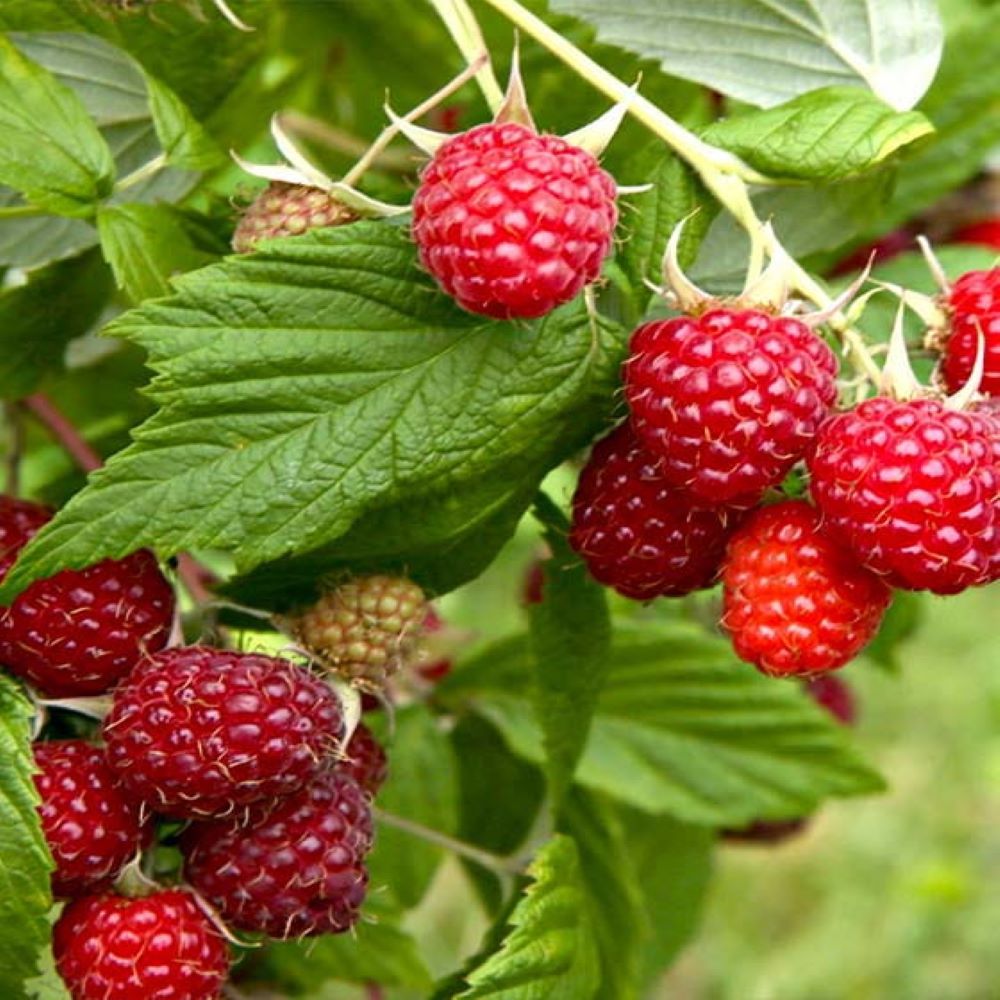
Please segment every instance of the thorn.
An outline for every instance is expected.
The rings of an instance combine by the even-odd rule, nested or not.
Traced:
[[[880,388],[882,392],[898,400],[911,399],[919,393],[921,387],[912,367],[908,353],[904,329],[904,322],[907,305],[907,296],[905,292],[900,299],[890,338],[886,360],[882,373]]]
[[[980,323],[976,319],[977,331],[977,345],[975,362],[969,377],[965,384],[957,391],[946,398],[943,404],[946,408],[953,410],[964,410],[977,398],[985,370],[985,358],[986,342]]]
[[[663,274],[667,286],[682,311],[692,313],[699,311],[711,300],[711,296],[692,282],[683,271],[678,261],[678,251],[683,228],[691,214],[680,221],[674,228],[668,241],[663,262]]]
[[[510,122],[517,123],[537,132],[536,127],[527,102],[527,97],[520,69],[519,40],[516,34],[515,39],[510,74],[504,100],[494,116],[494,123],[505,123]]]
[[[630,90],[629,96],[621,100],[592,122],[562,137],[565,141],[583,149],[598,157],[603,153],[619,129],[630,107],[639,85],[638,79]]]
[[[918,235],[916,240],[931,273],[942,294],[946,296],[950,294],[951,290],[950,282],[939,260],[934,253],[929,240],[923,235]]]
[[[451,136],[447,134],[416,125],[397,114],[387,103],[384,108],[387,116],[398,131],[429,156],[433,156]]]

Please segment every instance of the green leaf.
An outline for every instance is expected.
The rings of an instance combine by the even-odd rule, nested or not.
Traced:
[[[624,853],[637,873],[641,891],[647,932],[640,951],[640,983],[649,984],[669,967],[696,932],[704,907],[710,879],[716,838],[714,831],[704,827],[683,823],[666,816],[656,816],[620,806],[618,812],[625,839]]]
[[[39,959],[50,938],[49,910],[52,906],[49,878],[52,866],[36,809],[39,800],[31,776],[34,770],[31,748],[31,725],[34,709],[17,684],[6,675],[0,674],[0,824],[4,832],[0,842],[0,925],[5,929],[0,938],[0,995],[7,997],[23,996],[25,981],[37,975]]]
[[[596,995],[599,983],[599,968],[596,944],[586,905],[577,849],[570,837],[557,836],[541,849],[528,872],[532,880],[510,917],[510,930],[499,950],[465,976],[470,988],[459,995],[464,999],[492,997],[508,1000],[585,1000]]]
[[[990,153],[1000,145],[1000,33],[996,29],[997,10],[993,8],[983,11],[975,21],[949,37],[939,73],[919,108],[934,124],[936,135],[901,166],[897,189],[887,217],[884,212],[878,216],[885,229],[909,219],[978,173]]]
[[[622,351],[622,330],[592,321],[578,302],[532,324],[486,322],[458,310],[419,269],[408,233],[381,223],[358,223],[276,243],[266,252],[223,262],[176,279],[177,296],[125,314],[114,328],[147,350],[157,375],[148,391],[160,411],[135,432],[135,444],[112,458],[34,541],[4,583],[6,600],[35,577],[150,546],[163,556],[194,547],[232,551],[241,572],[291,554],[314,552],[341,537],[365,514],[409,501],[411,514],[397,543],[422,544],[425,520],[435,521],[439,541],[449,527],[457,534],[485,507],[496,510],[540,481],[546,470],[584,443],[606,419]]]
[[[544,563],[544,600],[530,607],[531,644],[534,663],[534,700],[546,754],[546,768],[553,808],[556,812],[568,789],[587,740],[596,703],[607,673],[611,625],[605,590],[589,574],[584,563],[568,545],[569,524],[564,514],[542,493],[534,508],[553,556]]]
[[[76,94],[58,81],[45,69],[22,55],[9,38],[0,35],[0,128],[5,136],[0,146],[0,182],[16,189],[33,204],[61,215],[83,217],[92,213],[96,202],[110,194],[116,172],[111,152]]]
[[[213,260],[213,256],[197,248],[193,242],[182,215],[169,205],[124,204],[101,207],[97,219],[103,253],[114,273],[118,285],[135,302],[166,296],[170,293],[169,277],[197,268]]]
[[[69,260],[56,263],[30,274],[26,284],[10,286],[0,291],[0,398],[17,399],[34,391],[44,376],[63,368],[65,350],[69,341],[85,333],[96,321],[111,291],[110,276],[98,253],[91,251]]]
[[[651,932],[647,924],[639,872],[629,855],[624,827],[614,805],[600,796],[577,789],[569,799],[560,829],[572,837],[579,849],[581,878],[586,888],[586,905],[597,943],[601,966],[601,984],[596,996],[605,1000],[638,1000],[641,956]],[[673,870],[671,860],[657,867]],[[643,879],[650,873],[642,872]]]
[[[648,622],[619,625],[612,640],[609,674],[576,779],[584,785],[651,813],[667,813],[689,822],[715,826],[739,825],[760,818],[788,818],[812,811],[824,797],[864,794],[882,789],[882,780],[859,759],[844,731],[794,687],[775,682],[735,659],[728,642],[680,622]],[[537,763],[544,760],[541,735],[526,690],[530,682],[531,660],[527,637],[517,637],[495,644],[440,685],[438,697],[474,708],[499,728],[512,750]]]
[[[265,982],[271,988],[280,988],[282,996],[315,996],[321,984],[337,981],[360,983],[374,982],[384,987],[404,987],[424,991],[431,985],[431,977],[412,937],[398,925],[402,914],[380,894],[369,894],[360,920],[351,934],[329,935],[307,941],[270,942],[261,953],[251,951],[241,969],[241,979]]]
[[[720,120],[703,131],[702,136],[708,142],[733,152],[764,174],[777,179],[820,181],[839,180],[871,170],[909,144],[932,133],[934,128],[924,115],[916,111],[897,113],[867,90],[857,87],[839,86],[825,88],[805,94],[777,107]]]
[[[496,729],[479,716],[468,714],[462,717],[450,734],[458,770],[459,796],[459,820],[457,832],[459,839],[475,844],[493,853],[503,856],[513,853],[528,836],[544,797],[544,780],[537,769],[511,753]],[[473,881],[487,909],[495,915],[503,904],[502,889],[498,876],[474,864],[463,862],[467,874]]]
[[[650,191],[628,196],[630,211],[624,213],[620,227],[622,246],[614,259],[629,280],[637,321],[643,314],[653,294],[646,281],[658,284],[662,281],[662,261],[668,239],[677,224],[686,219],[679,251],[681,266],[688,267],[693,263],[699,246],[717,210],[717,204],[705,190],[691,169],[673,154],[664,154],[661,143],[657,142],[629,160],[619,180],[622,185],[652,184]]]
[[[925,600],[920,594],[904,591],[898,591],[894,594],[893,602],[883,620],[875,639],[866,647],[863,653],[864,657],[892,672],[899,672],[904,664],[904,652],[900,647],[918,631],[925,615]]]
[[[909,0],[904,4],[872,0],[714,0],[551,0],[551,9],[579,17],[598,28],[598,38],[659,62],[667,73],[695,81],[754,105],[770,106],[824,86],[846,84],[865,85],[889,105],[901,111],[913,106],[927,89],[937,67],[942,45],[942,29],[934,0]]]
[[[456,766],[451,745],[443,729],[424,705],[415,705],[401,710],[396,716],[394,731],[386,743],[390,761],[389,778],[379,793],[377,805],[383,810],[449,835],[453,834],[457,825],[458,796]],[[385,886],[404,907],[414,907],[423,897],[444,855],[442,849],[388,824],[380,824],[374,849],[369,858],[373,886]]]
[[[176,167],[192,170],[207,170],[225,163],[225,158],[217,145],[180,99],[171,89],[146,73],[145,79],[149,95],[149,104],[157,136],[169,163]]]

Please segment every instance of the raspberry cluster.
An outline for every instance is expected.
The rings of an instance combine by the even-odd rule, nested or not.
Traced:
[[[54,928],[56,964],[74,999],[157,996],[196,1000],[220,996],[230,963],[223,925],[280,938],[348,931],[358,920],[368,881],[365,859],[374,839],[371,801],[388,775],[386,753],[367,726],[358,724],[348,740],[341,701],[325,678],[311,669],[278,657],[198,645],[165,647],[173,613],[173,590],[148,552],[38,582],[0,614],[6,649],[20,650],[4,663],[46,695],[101,694],[111,703],[95,739],[43,739],[34,746],[41,826],[54,861],[52,893],[68,902]],[[398,644],[414,617],[420,624],[431,612],[421,592],[407,581],[364,577],[348,589],[357,597],[348,642],[352,650],[375,637]],[[0,497],[0,572],[7,572],[25,542],[47,522],[52,512],[33,504]],[[139,877],[137,866],[154,850],[170,819],[188,820],[181,842],[183,884],[162,888]],[[24,666],[43,641],[58,657],[48,671]],[[40,636],[34,623],[39,616],[49,632]]]
[[[972,373],[980,339],[986,351],[982,395],[965,404],[918,392],[908,399],[880,395],[837,411],[837,358],[806,321],[740,300],[715,301],[679,277],[676,296],[682,315],[643,324],[633,333],[622,375],[629,419],[593,446],[574,495],[570,541],[596,580],[635,600],[680,596],[722,581],[723,607],[720,623],[738,656],[769,675],[811,677],[842,668],[875,637],[896,588],[951,594],[1000,579],[1000,414],[995,393],[1000,322],[1000,269],[967,274],[955,283],[948,300],[949,331],[943,339],[940,378],[950,388],[960,388]],[[808,496],[789,500],[785,480],[797,468],[807,474]],[[668,249],[667,277],[678,275]]]

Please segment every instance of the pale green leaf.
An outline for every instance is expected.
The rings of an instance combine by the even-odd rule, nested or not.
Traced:
[[[170,290],[169,278],[208,263],[214,257],[195,246],[180,214],[169,205],[125,204],[102,207],[98,212],[97,221],[103,252],[114,273],[118,284],[134,302],[168,295]]]
[[[669,814],[689,822],[715,826],[739,825],[755,819],[794,817],[810,811],[825,797],[864,794],[882,789],[881,779],[860,760],[847,735],[796,688],[766,678],[734,657],[729,642],[684,624],[647,622],[618,626],[613,639],[608,677],[577,774],[579,783],[646,811]],[[541,734],[525,689],[532,673],[528,639],[518,637],[496,644],[453,675],[439,689],[439,696],[469,704],[498,727],[514,751],[539,764],[544,758]]]
[[[191,170],[206,170],[225,163],[225,158],[218,146],[175,93],[169,88],[147,73],[145,78],[149,96],[149,104],[157,136],[168,162],[176,167]]]
[[[576,846],[570,838],[558,835],[540,850],[528,873],[532,880],[509,919],[510,929],[499,950],[465,976],[470,988],[460,994],[463,1000],[491,997],[501,1000],[587,1000],[595,995],[599,984],[599,966],[595,939],[589,916]]]
[[[542,493],[535,505],[535,515],[545,528],[544,535],[553,556],[545,562],[543,600],[530,607],[531,643],[534,665],[534,699],[546,754],[546,766],[553,809],[557,811],[572,779],[587,740],[594,710],[608,669],[611,624],[605,590],[589,574],[584,563],[568,545],[569,524],[564,514]]]
[[[83,217],[92,213],[96,203],[111,192],[115,171],[111,152],[78,96],[44,68],[24,56],[8,37],[0,36],[0,130],[4,133],[0,146],[0,181],[21,193],[33,204],[61,215]]]
[[[36,811],[38,798],[31,776],[34,770],[30,739],[33,708],[16,683],[6,675],[0,673],[0,826],[4,830],[0,842],[0,947],[0,997],[23,997],[25,981],[37,975],[39,959],[50,938],[49,910],[52,906],[49,878],[51,861]]]
[[[810,92],[777,107],[720,120],[703,131],[702,136],[706,141],[735,153],[762,173],[777,179],[816,181],[840,180],[875,168],[904,147],[933,132],[933,127],[924,115],[916,111],[896,112],[868,91],[859,87],[837,86]]]
[[[865,85],[892,107],[902,111],[915,105],[932,81],[940,56],[943,32],[934,0],[675,0],[551,0],[552,9],[579,17],[598,28],[598,38],[659,62],[665,71],[756,105],[771,106],[820,87],[845,83]]]

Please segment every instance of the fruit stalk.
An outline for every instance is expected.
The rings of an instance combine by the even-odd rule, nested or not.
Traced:
[[[515,0],[486,0],[490,5],[559,58],[584,79],[614,100],[626,102],[628,112],[654,134],[663,140],[696,171],[708,189],[753,239],[763,229],[750,198],[748,183],[768,184],[772,181],[732,154],[706,143],[611,73]],[[860,335],[841,311],[834,311],[828,320],[856,371],[877,384],[879,370]],[[799,292],[821,309],[828,309],[834,301],[824,288],[789,256],[788,261],[789,280]],[[770,256],[784,252],[775,233],[769,230],[760,235]]]

